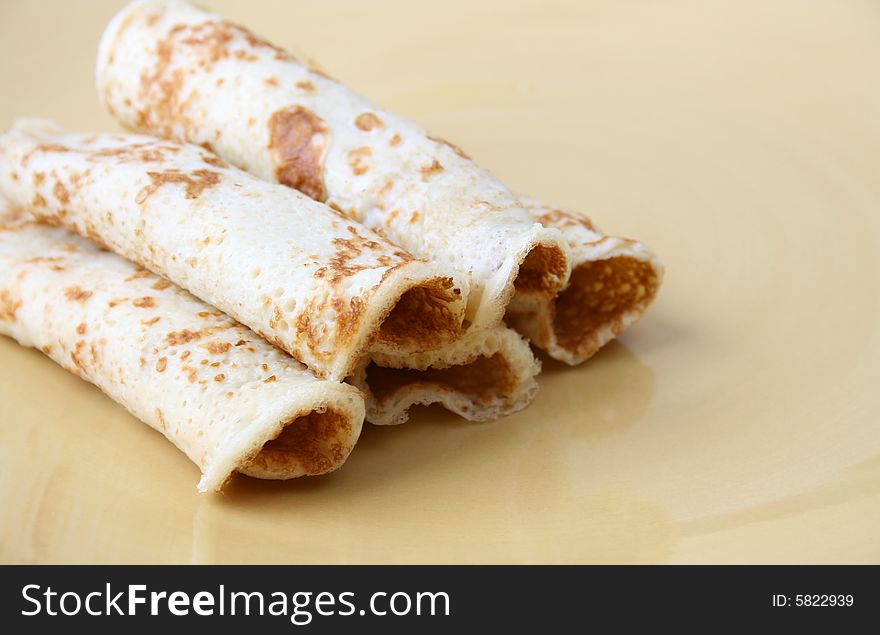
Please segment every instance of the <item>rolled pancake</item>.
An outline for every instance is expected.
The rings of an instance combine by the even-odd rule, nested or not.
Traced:
[[[26,206],[40,220],[62,225],[171,280],[246,325],[320,375],[342,381],[372,345],[387,351],[431,348],[457,335],[464,317],[463,280],[455,280],[440,265],[417,260],[386,239],[288,187],[269,183],[231,166],[198,146],[133,135],[67,133],[49,122],[22,119],[8,132],[0,135],[0,186],[17,205]]]
[[[440,349],[418,355],[382,354],[376,353],[362,362],[351,381],[365,396],[367,421],[379,425],[400,424],[407,420],[411,406],[438,403],[470,421],[485,421],[514,413],[529,405],[537,392],[536,376],[540,370],[540,364],[523,338],[511,329],[501,326],[490,329],[470,330],[464,336]]]
[[[211,147],[220,157],[262,178],[289,185],[382,233],[418,257],[434,261],[449,269],[470,272],[471,285],[466,318],[478,328],[498,325],[515,291],[519,305],[552,298],[566,282],[570,272],[565,241],[557,230],[541,226],[524,210],[515,196],[497,178],[468,158],[458,147],[432,136],[415,123],[388,112],[242,28],[182,1],[150,0],[131,3],[115,17],[102,36],[97,63],[97,82],[102,102],[127,128]]]
[[[363,401],[355,387],[320,378],[240,324],[171,283],[60,228],[35,223],[0,200],[0,332],[26,346],[38,348],[68,371],[95,385],[145,423],[163,434],[201,468],[200,492],[219,490],[235,471],[265,479],[284,479],[330,472],[344,463],[360,434],[364,413]]]
[[[551,302],[523,308],[510,307],[506,317],[508,322],[555,358],[573,365],[584,361],[634,323],[639,320],[655,297],[663,278],[664,268],[653,252],[643,244],[629,239],[604,235],[584,216],[549,206],[537,200],[519,197],[529,211],[541,224],[559,229],[567,239],[572,259],[572,274],[566,288]]]

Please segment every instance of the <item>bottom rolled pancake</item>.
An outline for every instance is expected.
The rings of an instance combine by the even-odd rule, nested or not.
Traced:
[[[551,207],[533,199],[521,198],[524,207],[543,225],[560,229],[568,241],[572,262],[572,272],[569,283],[552,302],[529,306],[510,306],[505,320],[554,358],[573,365],[584,361],[638,320],[655,298],[663,277],[663,266],[652,251],[643,244],[629,239],[603,235],[585,216]]]
[[[366,420],[379,426],[406,422],[411,406],[438,403],[469,421],[485,421],[517,412],[530,404],[539,388],[535,378],[540,370],[540,364],[533,354],[527,342],[516,332],[503,326],[488,329],[473,329],[457,340],[438,350],[406,355],[375,353],[361,363],[351,381],[364,393],[366,404]]]
[[[318,379],[302,365],[256,336],[253,332],[169,282],[62,229],[36,224],[0,201],[0,333],[42,351],[67,370],[92,383],[175,444],[202,470],[199,491],[219,490],[235,471],[261,478],[282,479],[326,473],[341,466],[360,435],[364,413],[364,402],[355,388],[338,382]]]

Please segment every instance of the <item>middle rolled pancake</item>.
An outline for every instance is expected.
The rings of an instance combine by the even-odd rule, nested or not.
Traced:
[[[449,410],[471,421],[485,421],[514,413],[527,407],[534,398],[538,388],[536,377],[540,370],[540,364],[533,354],[526,340],[512,329],[500,326],[490,329],[469,330],[464,336],[440,349],[416,355],[395,353],[387,354],[376,352],[362,361],[351,381],[364,394],[367,421],[380,425],[391,425],[406,422],[411,406],[439,403]]]
[[[166,277],[254,330],[322,376],[340,380],[351,374],[371,346],[387,352],[436,348],[457,336],[463,321],[465,285],[440,265],[417,260],[388,240],[292,189],[260,180],[231,166],[200,147],[133,135],[68,133],[47,122],[24,120],[0,137],[0,186],[15,203],[28,208],[38,219],[66,227]]]

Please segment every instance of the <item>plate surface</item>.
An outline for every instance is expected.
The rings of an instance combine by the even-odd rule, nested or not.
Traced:
[[[589,362],[574,369],[546,360],[536,403],[523,413],[486,425],[467,424],[437,408],[421,409],[401,428],[367,428],[346,467],[329,477],[275,484],[239,477],[223,496],[197,495],[197,470],[180,451],[92,387],[62,370],[40,354],[0,337],[0,561],[26,562],[880,562],[880,81],[880,4],[863,0],[805,3],[794,0],[523,2],[306,1],[240,2],[209,0],[208,5],[297,53],[308,52],[328,71],[361,92],[459,144],[516,190],[588,213],[610,233],[639,238],[655,248],[668,267],[665,285],[649,316]],[[6,2],[0,3],[0,127],[19,115],[51,117],[76,130],[117,128],[96,102],[92,63],[100,31],[122,2]]]

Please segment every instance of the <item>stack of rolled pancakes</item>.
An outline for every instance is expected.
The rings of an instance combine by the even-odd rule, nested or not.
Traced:
[[[98,49],[97,82],[101,102],[133,134],[71,133],[51,122],[23,118],[0,137],[0,332],[41,350],[69,371],[92,383],[179,447],[201,469],[200,491],[220,490],[235,471],[268,480],[323,474],[340,467],[354,447],[364,420],[380,425],[404,423],[412,405],[437,403],[470,421],[486,421],[521,410],[534,399],[540,367],[525,338],[554,359],[580,364],[639,318],[655,297],[663,266],[642,243],[601,234],[586,218],[516,195],[454,145],[377,106],[316,69],[225,19],[177,0],[140,0],[125,7],[108,25]]]

